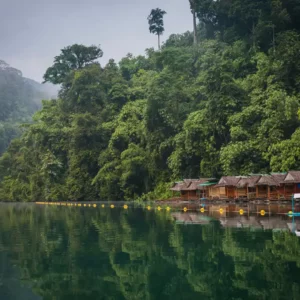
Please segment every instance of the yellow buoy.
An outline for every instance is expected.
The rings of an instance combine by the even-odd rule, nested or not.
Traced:
[[[185,206],[183,210],[185,212],[188,210]]]
[[[222,214],[223,214],[224,210],[222,208],[218,211]]]
[[[261,216],[264,216],[265,215],[265,211],[263,210],[260,211]]]
[[[128,207],[125,203],[124,208],[126,211],[128,208]]]
[[[98,206],[95,204],[92,206],[95,208]]]
[[[87,205],[90,207],[91,207],[91,204]]]
[[[113,209],[115,206],[112,204],[110,207]]]
[[[167,207],[166,210],[169,211],[170,211],[170,207]]]
[[[242,209],[239,210],[240,215],[243,215],[244,214],[244,210]]]
[[[157,210],[160,211],[161,209],[160,205],[159,207],[158,205]]]
[[[81,204],[78,204],[78,207],[81,207]]]
[[[149,210],[151,210],[151,207],[149,206],[146,208]]]
[[[288,213],[289,217],[292,217],[293,213],[294,212],[290,211]]]
[[[106,206],[103,204],[100,206],[103,208]]]
[[[203,209],[202,207],[200,210],[201,213],[204,213],[205,211],[204,207]]]
[[[85,207],[86,207],[86,204],[82,205]]]

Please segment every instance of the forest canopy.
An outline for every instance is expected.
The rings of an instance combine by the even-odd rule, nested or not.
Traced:
[[[42,109],[34,115],[34,124],[26,127],[22,136],[12,142],[8,150],[0,159],[0,199],[12,201],[61,200],[104,200],[166,198],[170,181],[202,176],[241,175],[253,173],[286,171],[290,169],[300,169],[300,123],[299,119],[300,97],[300,0],[235,0],[229,1],[195,0],[191,2],[193,15],[197,16],[196,39],[193,32],[171,35],[158,51],[147,49],[145,56],[134,56],[130,53],[118,63],[112,60],[102,67],[96,59],[103,55],[100,47],[75,45],[64,48],[59,56],[61,63],[57,69],[57,56],[53,66],[46,71],[45,80],[62,84],[58,100],[44,101]],[[77,61],[70,49],[82,52],[85,58],[84,62]],[[61,71],[56,77],[55,69]]]

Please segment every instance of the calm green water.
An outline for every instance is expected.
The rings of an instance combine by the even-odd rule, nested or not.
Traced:
[[[288,231],[263,230],[256,227],[242,228],[230,224],[231,219],[221,221],[201,217],[204,225],[186,225],[178,224],[182,214],[163,211],[149,211],[139,208],[125,210],[121,208],[108,208],[62,207],[27,205],[0,205],[0,300],[49,299],[53,300],[65,299],[203,299],[300,299],[300,245],[299,238]],[[277,218],[267,222],[285,222]]]

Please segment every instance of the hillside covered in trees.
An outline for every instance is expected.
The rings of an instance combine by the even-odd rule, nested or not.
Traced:
[[[37,110],[41,108],[41,99],[56,95],[53,88],[51,90],[49,86],[44,86],[32,80],[22,76],[22,72],[10,66],[2,60],[0,60],[0,155],[3,153],[10,143],[11,140],[21,134],[20,124],[31,121],[31,117]]]
[[[102,200],[165,198],[169,181],[190,177],[231,175],[300,169],[300,123],[298,115],[300,104],[300,0],[220,0],[190,1],[193,15],[198,18],[196,34],[189,32],[171,35],[158,51],[147,49],[145,56],[134,56],[129,54],[118,63],[112,60],[103,67],[97,61],[103,54],[99,47],[76,45],[65,47],[45,74],[45,81],[61,85],[59,98],[54,101],[44,101],[42,110],[34,115],[35,123],[27,127],[21,138],[14,140],[8,150],[0,159],[0,199],[13,201],[58,200]]]

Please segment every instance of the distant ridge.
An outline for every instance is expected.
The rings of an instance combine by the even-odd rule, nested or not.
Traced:
[[[55,85],[48,83],[43,84],[36,81],[32,79],[24,77],[22,71],[12,67],[7,63],[3,60],[0,59],[0,72],[5,72],[9,73],[14,74],[23,78],[24,82],[27,83],[39,92],[44,94],[43,96],[48,99],[56,98],[58,93],[58,89]]]
[[[21,71],[11,66],[3,60],[0,59],[0,156],[9,145],[12,140],[20,135],[19,124],[31,122],[33,113],[40,109],[42,100],[53,99],[57,97],[58,92],[57,87],[50,84],[42,84],[28,78],[24,77]]]

